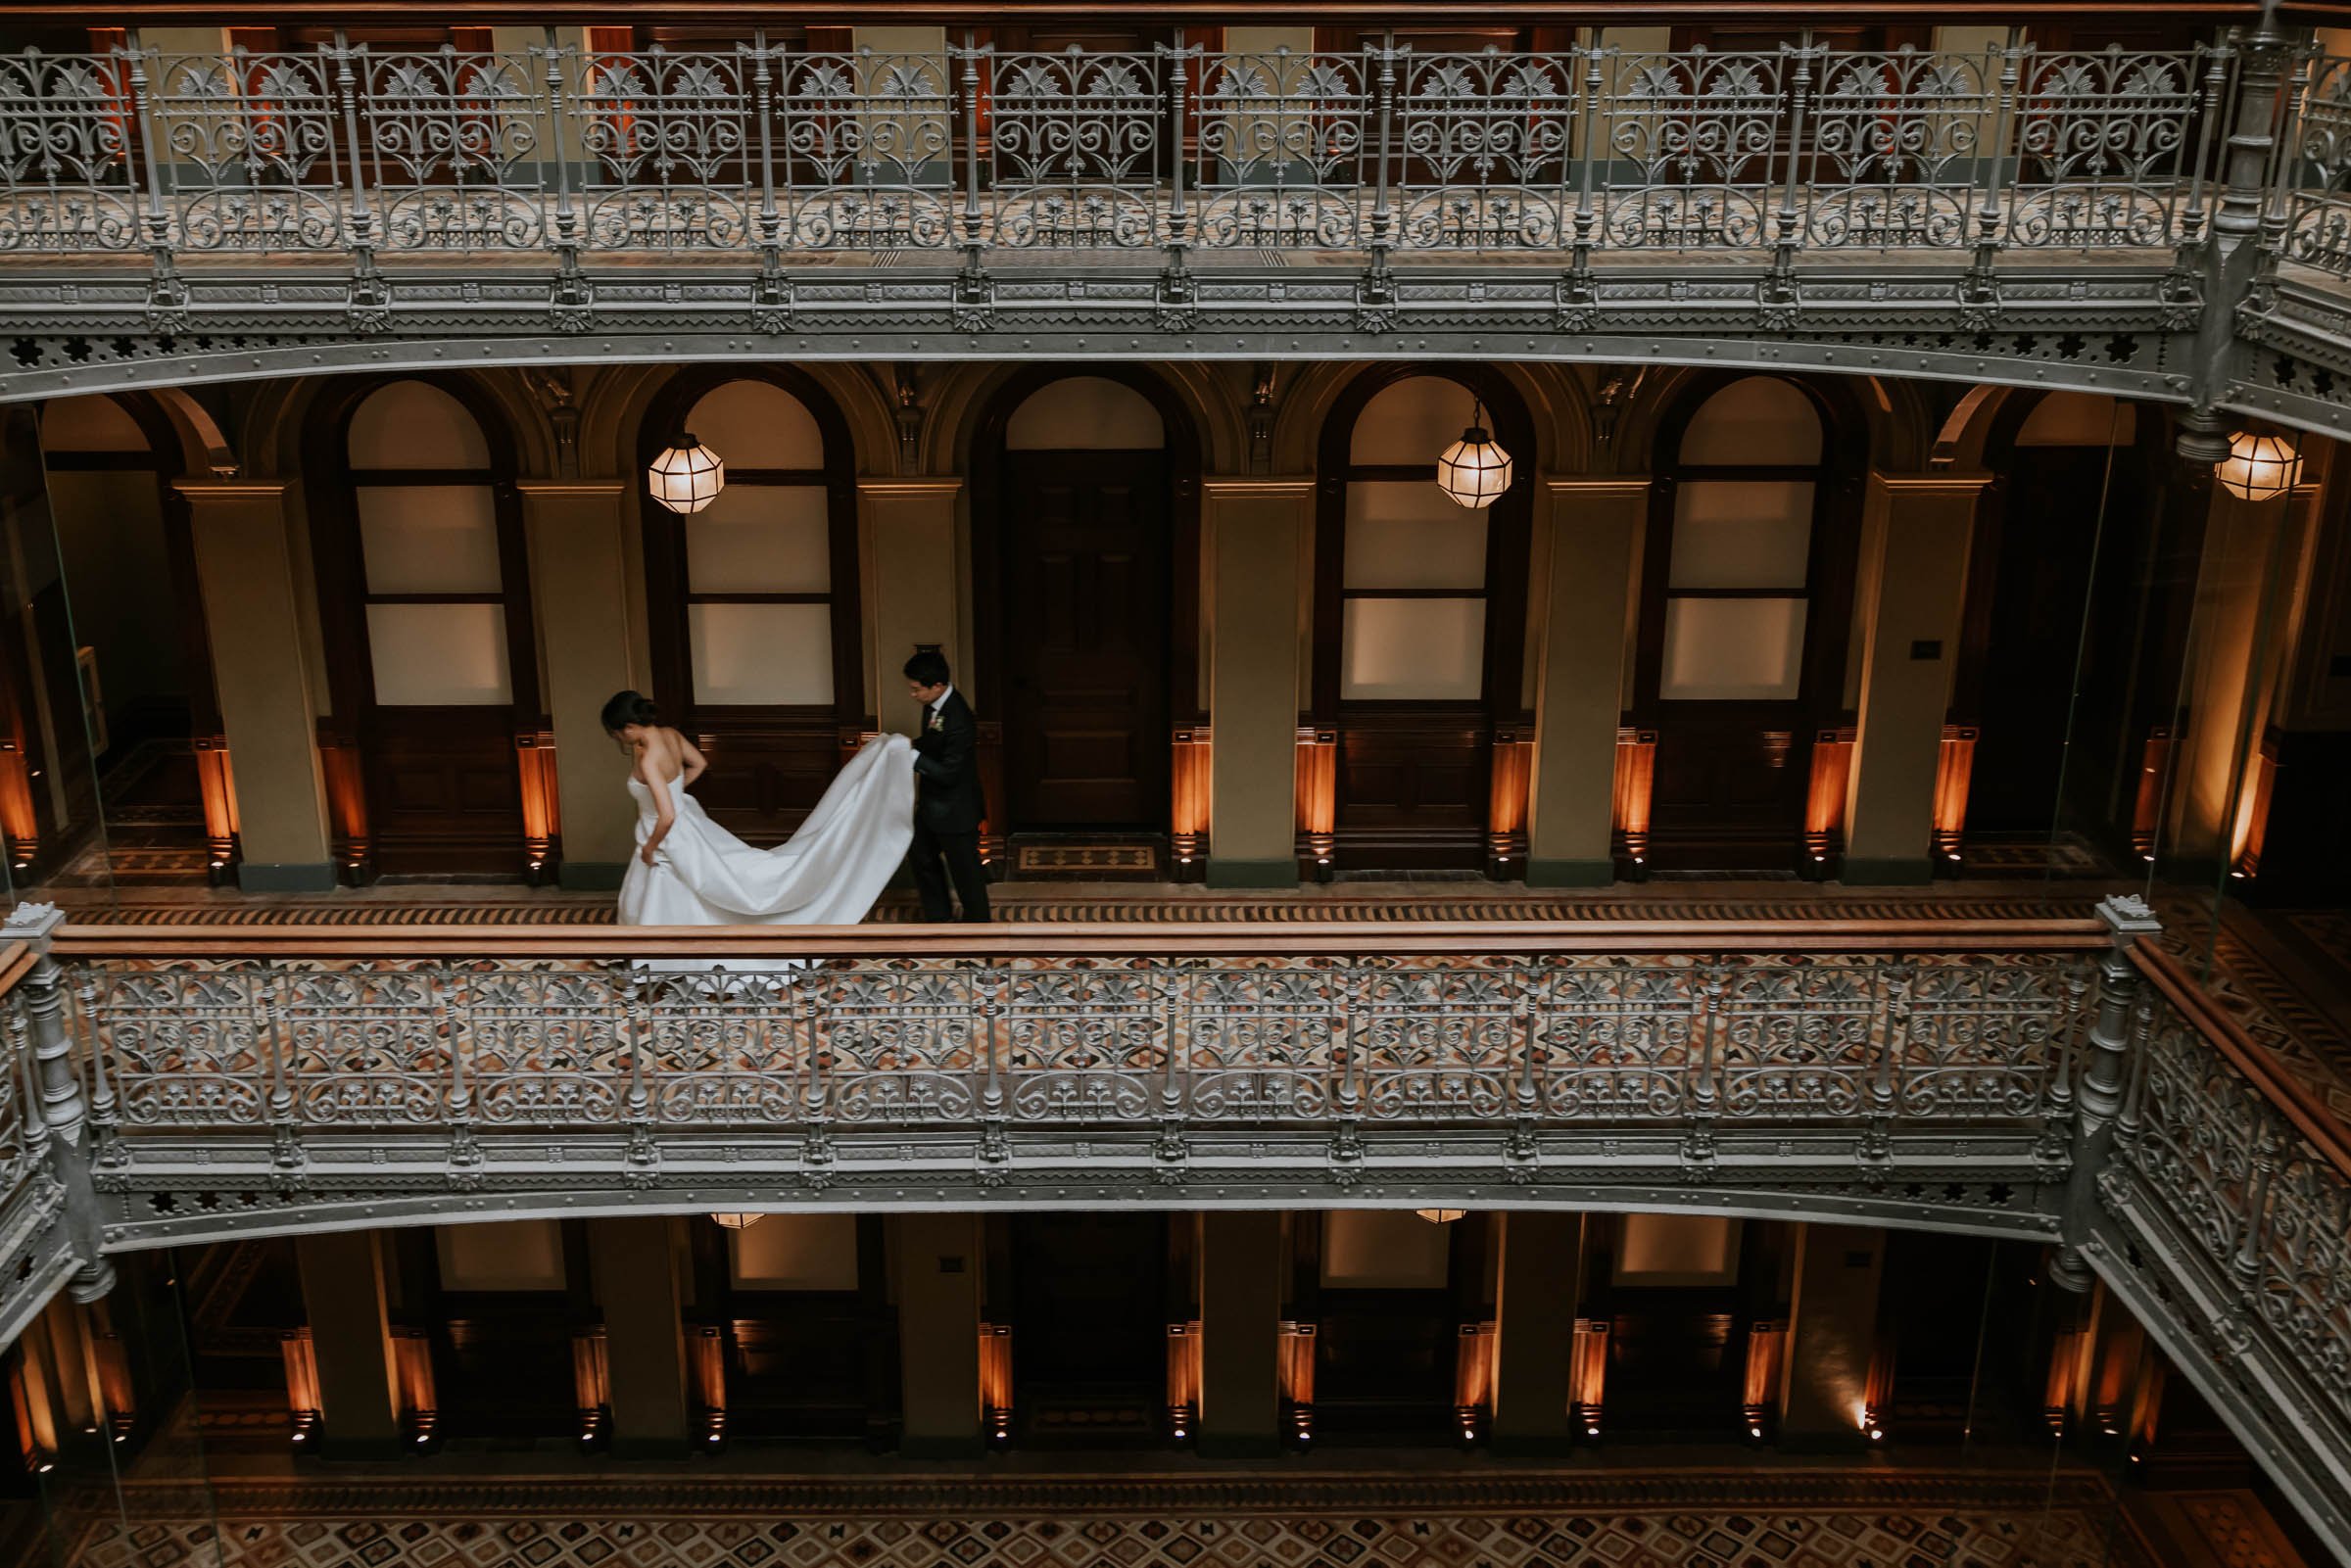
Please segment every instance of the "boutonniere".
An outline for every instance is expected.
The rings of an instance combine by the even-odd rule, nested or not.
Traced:
[[[943,727],[941,715],[936,710],[932,710],[927,719],[926,730],[933,732],[938,731]]]

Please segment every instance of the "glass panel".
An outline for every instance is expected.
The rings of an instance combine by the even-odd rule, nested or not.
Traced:
[[[732,1281],[739,1288],[771,1290],[848,1291],[858,1288],[856,1215],[842,1214],[768,1214],[748,1228],[730,1232]]]
[[[446,392],[417,380],[392,383],[365,399],[354,414],[346,447],[352,466],[359,468],[410,469],[488,469],[492,462],[483,432],[463,405]]]
[[[716,604],[689,605],[689,629],[696,702],[714,705],[829,704],[833,699],[831,609],[823,604]]]
[[[700,399],[688,415],[685,428],[713,450],[730,468],[817,469],[825,466],[821,432],[812,414],[796,398],[768,382],[745,380],[726,383]]]
[[[1415,376],[1396,383],[1375,395],[1361,412],[1351,433],[1350,461],[1361,464],[1432,464],[1471,420],[1475,401],[1468,389],[1441,376]]]
[[[1345,1288],[1443,1288],[1449,1279],[1450,1225],[1424,1219],[1409,1210],[1332,1211],[1325,1214],[1321,1261],[1321,1282],[1326,1286]]]
[[[1342,643],[1342,698],[1353,700],[1475,700],[1482,694],[1483,640],[1486,607],[1482,599],[1364,599],[1346,600]]]
[[[1815,486],[1809,482],[1698,482],[1677,485],[1675,525],[1670,559],[1671,589],[1779,589],[1800,591],[1805,587]]]
[[[496,603],[370,604],[366,611],[377,702],[386,705],[494,705],[511,701],[504,607]]]
[[[496,594],[502,590],[494,493],[489,486],[367,487],[357,488],[356,495],[367,589],[370,594]]]
[[[1615,1262],[1614,1278],[1618,1284],[1666,1285],[1732,1285],[1737,1279],[1742,1223],[1736,1218],[1706,1214],[1633,1213],[1624,1214]]]
[[[1666,605],[1661,697],[1670,700],[1786,700],[1798,695],[1806,601],[1800,598],[1673,598]]]
[[[1810,402],[1794,385],[1766,375],[1745,379],[1717,392],[1703,404],[1687,428],[1680,445],[1679,461],[1684,464],[1813,464],[1821,459],[1822,442],[1820,420]]]
[[[1428,481],[1356,483],[1349,485],[1344,585],[1348,589],[1456,589],[1481,593],[1485,578],[1487,513],[1460,507]]]
[[[560,1228],[555,1220],[525,1220],[458,1224],[436,1227],[435,1236],[441,1287],[453,1291],[557,1291],[567,1284]]]
[[[782,487],[735,484],[725,488],[706,509],[685,519],[690,590],[696,593],[827,593],[831,586],[826,490],[817,486]]]

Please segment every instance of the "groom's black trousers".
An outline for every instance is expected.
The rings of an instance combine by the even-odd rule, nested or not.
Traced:
[[[948,897],[947,883],[950,874],[965,923],[987,923],[990,918],[985,871],[980,854],[978,832],[938,833],[917,820],[910,851],[925,922],[946,923],[957,919]]]

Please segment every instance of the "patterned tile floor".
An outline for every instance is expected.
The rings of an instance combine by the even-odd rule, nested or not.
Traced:
[[[72,1525],[58,1544],[75,1568],[2084,1568],[2143,1560],[2113,1497],[2095,1475],[1875,1474],[1841,1472],[1419,1478],[1400,1474],[1367,1481],[1165,1477],[955,1481],[864,1478],[794,1485],[746,1481],[611,1482],[565,1479],[224,1484],[217,1489],[218,1536],[187,1488],[130,1492],[124,1510]]]

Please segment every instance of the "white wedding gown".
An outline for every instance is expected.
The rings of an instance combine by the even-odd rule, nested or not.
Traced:
[[[780,925],[851,925],[861,922],[906,854],[912,836],[916,784],[909,739],[886,734],[868,742],[835,779],[803,824],[786,842],[765,851],[745,844],[709,819],[694,796],[668,782],[676,819],[648,867],[633,852],[619,896],[618,922],[630,926]],[[651,787],[632,775],[627,784],[640,809],[635,840],[640,850],[658,823],[658,802]]]

